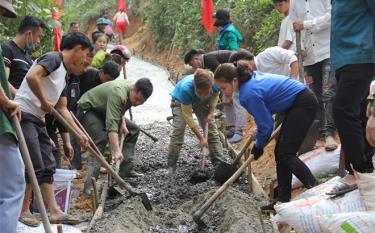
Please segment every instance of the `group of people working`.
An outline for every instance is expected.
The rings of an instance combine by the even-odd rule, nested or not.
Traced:
[[[120,173],[123,177],[133,177],[138,175],[133,169],[132,162],[134,148],[140,129],[133,123],[124,118],[125,111],[131,107],[143,104],[153,92],[153,86],[149,79],[143,78],[134,83],[122,78],[114,81],[130,58],[130,51],[122,45],[115,46],[109,53],[105,52],[106,43],[92,43],[85,34],[72,30],[64,35],[61,44],[61,52],[48,52],[36,59],[32,57],[32,51],[39,45],[45,25],[43,21],[33,16],[25,16],[21,21],[16,36],[11,40],[1,45],[1,108],[1,164],[1,222],[2,232],[15,232],[17,220],[29,226],[39,226],[39,219],[30,212],[33,188],[29,177],[25,171],[18,144],[20,135],[16,133],[11,117],[20,123],[36,176],[43,198],[49,209],[49,219],[51,223],[78,224],[79,219],[62,211],[56,202],[53,184],[54,180],[53,176],[60,163],[60,148],[57,134],[60,134],[63,144],[63,154],[71,163],[72,168],[81,169],[81,147],[84,151],[89,146],[89,136],[102,151],[109,142],[116,160],[121,160]],[[97,162],[89,159],[89,167],[84,189],[84,193],[90,193],[88,184],[93,176],[98,175]],[[0,8],[5,15],[17,17],[10,1],[0,1]],[[63,127],[55,115],[59,113],[78,134],[76,138],[71,137],[67,128]],[[125,136],[124,151],[119,148],[120,133]],[[71,28],[77,29],[77,23],[72,23]],[[75,118],[85,127],[81,128]]]
[[[232,24],[228,10],[218,10],[215,15],[215,26],[219,27],[217,43],[219,50],[207,53],[203,50],[193,49],[186,54],[184,60],[188,67],[185,71],[186,77],[179,82],[172,94],[172,111],[175,119],[168,157],[168,172],[173,173],[176,169],[176,165],[182,140],[181,131],[182,124],[188,124],[197,136],[202,146],[209,146],[213,165],[220,155],[217,144],[217,130],[214,126],[209,128],[208,142],[191,121],[191,112],[196,112],[201,125],[212,122],[211,109],[218,103],[217,93],[219,88],[223,95],[223,104],[238,110],[225,110],[229,125],[233,117],[236,129],[247,124],[238,122],[240,118],[242,122],[247,112],[253,116],[257,126],[256,141],[251,151],[256,161],[264,152],[264,148],[274,129],[274,115],[281,116],[281,127],[275,149],[276,166],[278,186],[276,200],[260,209],[267,211],[274,211],[274,205],[278,202],[288,202],[291,197],[291,183],[293,174],[308,188],[314,187],[317,183],[309,168],[297,157],[298,151],[315,119],[319,120],[321,137],[325,142],[326,151],[336,150],[335,131],[337,130],[340,138],[345,159],[345,167],[348,172],[327,194],[332,195],[339,195],[357,188],[353,170],[364,173],[372,173],[374,169],[372,159],[374,152],[374,120],[372,113],[374,96],[369,94],[370,84],[375,75],[375,37],[373,31],[375,24],[375,5],[374,1],[351,2],[336,0],[331,2],[327,0],[312,1],[292,0],[273,0],[276,9],[285,15],[279,37],[278,46],[269,48],[255,56],[248,51],[239,48],[242,37]],[[298,60],[294,50],[296,42],[296,33],[301,33],[302,54],[305,74],[298,74]],[[369,111],[370,115],[366,116],[367,99],[369,95],[370,100]],[[303,82],[298,81],[298,76],[307,74]],[[201,107],[207,108],[202,120]],[[204,74],[206,82],[201,81]],[[212,72],[202,71],[209,68]],[[367,125],[368,116],[370,120]]]
[[[320,120],[322,136],[327,150],[334,150],[337,146],[333,136],[337,128],[342,145],[348,172],[328,194],[335,195],[357,188],[352,169],[370,174],[374,169],[371,158],[374,152],[374,127],[366,129],[367,118],[366,110],[370,84],[374,77],[375,61],[375,19],[375,3],[370,0],[359,1],[325,0],[273,0],[276,8],[287,16],[283,21],[278,46],[269,48],[255,56],[251,52],[239,48],[243,38],[233,25],[228,10],[218,10],[215,14],[215,25],[219,27],[217,51],[207,52],[194,49],[187,53],[184,60],[190,67],[171,93],[171,107],[173,115],[173,128],[168,149],[167,162],[168,173],[172,175],[176,173],[186,125],[190,127],[203,147],[208,147],[211,161],[214,166],[222,159],[223,151],[217,127],[212,119],[221,93],[228,120],[233,122],[233,142],[240,141],[245,124],[247,112],[253,116],[257,127],[256,140],[250,152],[257,161],[264,153],[264,148],[274,128],[274,114],[282,115],[282,124],[275,148],[278,194],[276,201],[261,208],[266,211],[272,211],[277,202],[288,202],[291,197],[291,182],[293,174],[300,179],[306,188],[313,188],[317,182],[308,167],[297,157],[297,153],[310,127],[316,118]],[[122,161],[119,174],[122,178],[142,176],[134,170],[133,161],[136,142],[139,134],[139,127],[124,117],[124,113],[131,107],[143,104],[152,95],[153,87],[149,79],[143,78],[134,83],[124,79],[114,80],[131,55],[123,46],[116,47],[108,54],[105,49],[108,39],[99,32],[93,36],[94,45],[82,32],[68,32],[63,38],[60,52],[49,52],[34,60],[29,54],[39,42],[45,24],[37,17],[25,16],[14,39],[2,45],[0,59],[1,77],[0,100],[1,104],[0,119],[0,186],[0,224],[4,232],[15,232],[18,216],[20,221],[28,225],[38,225],[38,221],[30,211],[32,188],[28,176],[25,177],[24,167],[18,147],[18,139],[10,118],[20,121],[42,195],[50,208],[50,222],[72,224],[78,222],[76,218],[61,211],[54,198],[53,177],[56,167],[56,159],[52,150],[58,145],[52,139],[58,127],[63,141],[64,155],[69,159],[80,156],[76,152],[88,147],[90,136],[102,152],[109,143],[114,159]],[[301,32],[305,67],[306,75],[305,83],[298,81],[298,60],[293,50],[295,43],[295,32]],[[91,177],[99,174],[100,164],[90,157],[84,192],[89,194]],[[58,125],[55,109],[79,134],[74,141],[65,128]],[[0,13],[4,16],[16,17],[11,1],[1,0]],[[192,118],[193,112],[197,116],[200,126],[208,132],[202,132]],[[88,134],[74,121],[76,116]],[[124,147],[120,148],[120,137],[125,137]],[[81,163],[77,161],[75,165],[78,169]],[[47,132],[47,124],[53,127]],[[87,68],[92,65],[100,69]]]

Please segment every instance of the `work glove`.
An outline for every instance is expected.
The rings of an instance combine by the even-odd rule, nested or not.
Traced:
[[[259,159],[257,158],[260,158],[263,154],[264,153],[263,148],[260,149],[258,148],[254,145],[251,151],[251,154],[254,155],[254,159],[257,160]]]

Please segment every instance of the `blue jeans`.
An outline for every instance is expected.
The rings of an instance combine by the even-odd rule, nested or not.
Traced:
[[[22,204],[25,190],[25,167],[17,144],[13,136],[9,134],[0,136],[0,228],[2,233],[15,233],[19,216],[21,211]]]

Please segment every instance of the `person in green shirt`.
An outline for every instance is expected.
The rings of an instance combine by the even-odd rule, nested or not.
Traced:
[[[19,120],[21,116],[21,111],[19,105],[15,102],[11,100],[11,95],[6,76],[5,67],[1,47],[0,50],[0,116],[0,188],[0,222],[1,232],[8,233],[16,233],[17,221],[21,211],[25,187],[25,168],[18,146],[16,134],[9,118],[17,116]],[[11,0],[0,0],[0,15],[7,17],[15,17],[17,16],[12,4]]]
[[[90,90],[84,94],[78,102],[78,118],[101,152],[103,153],[108,142],[113,150],[114,161],[122,160],[120,166],[119,175],[124,178],[129,177],[138,177],[143,175],[133,170],[133,164],[135,147],[138,137],[140,129],[135,123],[123,117],[126,111],[132,106],[142,105],[151,95],[153,90],[152,84],[148,78],[141,78],[135,84],[131,81],[122,79],[109,82],[100,85]],[[87,176],[85,181],[84,190],[86,194],[90,194],[91,182],[91,177],[99,175],[100,169],[100,164],[91,156],[89,160]],[[124,146],[120,149],[119,140],[121,134],[125,136]]]
[[[214,25],[221,28],[218,34],[217,41],[218,50],[226,50],[235,51],[239,49],[239,43],[245,41],[243,37],[233,25],[231,20],[229,11],[225,9],[220,9],[215,13],[214,18],[216,19]]]

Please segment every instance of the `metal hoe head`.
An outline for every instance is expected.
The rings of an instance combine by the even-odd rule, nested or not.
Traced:
[[[237,166],[234,164],[230,164],[223,161],[220,161],[220,162],[216,169],[215,170],[214,175],[214,179],[219,182],[222,183],[226,182],[235,172],[237,170]]]

